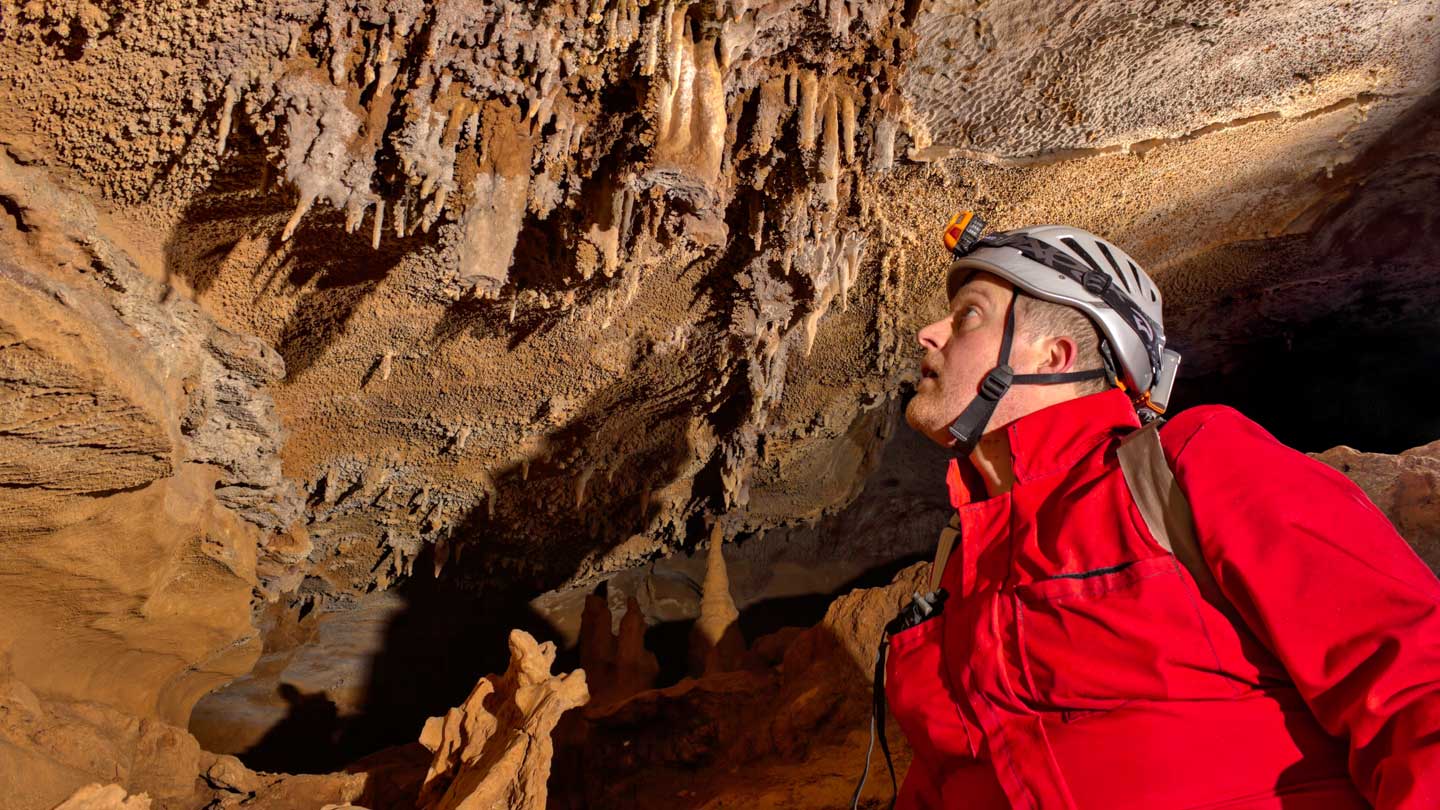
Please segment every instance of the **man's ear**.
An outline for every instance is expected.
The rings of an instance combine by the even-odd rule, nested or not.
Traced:
[[[1062,336],[1047,337],[1042,341],[1040,363],[1037,373],[1049,374],[1054,373],[1063,373],[1072,371],[1078,354],[1078,346],[1073,338]]]

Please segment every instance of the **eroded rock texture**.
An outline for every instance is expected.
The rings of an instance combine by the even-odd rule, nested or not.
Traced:
[[[206,4],[0,1],[0,606],[13,678],[52,711],[93,704],[127,722],[185,726],[199,696],[248,671],[233,689],[208,698],[194,728],[209,747],[242,754],[303,706],[331,719],[316,738],[333,742],[378,706],[398,713],[355,745],[414,739],[413,722],[461,699],[516,624],[575,638],[586,594],[611,581],[610,618],[633,599],[605,687],[631,717],[662,717],[684,701],[619,698],[653,677],[634,645],[650,623],[699,617],[705,528],[715,524],[742,632],[759,612],[832,589],[929,544],[942,503],[892,496],[892,480],[938,481],[944,458],[918,450],[881,464],[915,367],[914,329],[937,315],[944,258],[934,232],[955,208],[982,208],[997,227],[1068,221],[1118,240],[1160,280],[1174,344],[1187,354],[1177,404],[1222,397],[1306,451],[1346,444],[1388,454],[1434,441],[1440,418],[1429,404],[1396,395],[1440,363],[1436,282],[1440,58],[1435,0],[1376,3],[983,3],[966,0],[574,0],[417,3],[411,0],[214,0]],[[85,765],[51,752],[53,782],[16,806],[52,806],[85,785],[119,780],[109,750]],[[783,688],[733,653],[685,691],[718,707],[739,692]],[[1402,461],[1392,515],[1421,527],[1428,497],[1411,495],[1418,462]],[[360,796],[292,780],[285,789],[340,805]]]
[[[1393,455],[1360,452],[1348,447],[1337,447],[1315,456],[1354,480],[1433,569],[1440,571],[1440,441]]]
[[[584,705],[590,699],[583,671],[557,676],[551,674],[556,652],[553,643],[540,644],[522,631],[513,632],[510,639],[511,667],[501,678],[482,679],[464,705],[427,722],[420,742],[435,754],[417,800],[417,807],[453,810],[504,807],[519,810],[544,810],[552,755],[551,733],[565,711]]]

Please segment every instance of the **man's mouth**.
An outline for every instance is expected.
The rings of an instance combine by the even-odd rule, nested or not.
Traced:
[[[922,364],[920,371],[922,379],[937,379],[939,374],[927,366]]]

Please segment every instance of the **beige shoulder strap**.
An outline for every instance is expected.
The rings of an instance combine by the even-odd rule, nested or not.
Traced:
[[[959,536],[959,514],[952,514],[950,522],[940,535],[936,556],[931,569],[929,588],[931,592],[938,590],[944,570]]]
[[[1172,552],[1177,559],[1190,573],[1203,597],[1214,606],[1233,616],[1233,608],[1222,592],[1201,552],[1190,507],[1165,457],[1158,431],[1158,422],[1153,422],[1124,438],[1117,452],[1126,482],[1144,520],[1152,535],[1161,546]]]

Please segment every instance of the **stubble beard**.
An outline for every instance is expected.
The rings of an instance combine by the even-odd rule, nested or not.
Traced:
[[[955,442],[948,430],[953,418],[947,421],[944,417],[944,404],[947,400],[944,387],[937,379],[934,385],[927,391],[918,391],[907,404],[905,416],[908,426],[943,447],[950,447]]]

